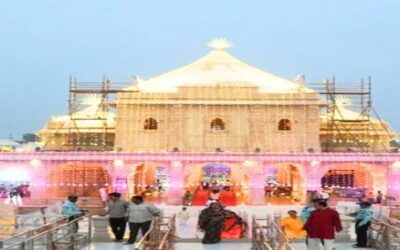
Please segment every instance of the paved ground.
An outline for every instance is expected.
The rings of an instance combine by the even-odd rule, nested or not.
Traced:
[[[251,247],[250,243],[223,243],[211,245],[204,245],[200,243],[178,243],[173,246],[175,246],[175,250],[189,250],[187,249],[194,250],[225,250],[223,249],[231,250],[235,249],[236,250],[249,250]],[[97,244],[93,244],[83,249],[86,250],[122,250],[126,250],[130,249],[131,250],[133,249],[132,245],[128,246],[127,245],[123,245],[120,243],[95,243]]]
[[[211,245],[204,245],[200,243],[175,243],[175,250],[189,250],[187,249],[194,250],[251,250],[251,243],[239,242],[241,243],[222,243]],[[133,247],[131,246],[122,245],[121,243],[94,243],[84,249],[85,250],[113,250],[119,249],[124,250],[133,249]],[[353,249],[350,243],[336,243],[335,246],[335,250],[348,250]],[[295,243],[294,246],[297,250],[306,250],[305,244],[301,243]],[[364,248],[356,248],[362,250]]]

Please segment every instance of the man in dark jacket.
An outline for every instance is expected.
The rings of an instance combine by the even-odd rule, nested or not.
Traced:
[[[371,207],[371,203],[367,202],[361,202],[360,205],[361,208],[356,217],[356,225],[357,244],[353,246],[363,248],[367,247],[367,232],[373,218],[373,211]]]
[[[307,231],[308,235],[307,242],[307,246],[309,250],[317,250],[321,249],[319,244],[322,244],[324,250],[333,250],[333,243],[335,236],[335,231],[339,233],[342,229],[341,222],[337,211],[329,208],[326,201],[318,201],[316,205],[316,210],[312,212],[309,218],[306,222],[303,229]]]

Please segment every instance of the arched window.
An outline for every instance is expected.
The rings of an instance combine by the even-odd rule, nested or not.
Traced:
[[[153,118],[149,118],[145,120],[144,125],[144,129],[147,130],[157,130],[158,126],[157,120]]]
[[[223,120],[219,118],[215,118],[214,121],[213,119],[210,125],[211,130],[225,130],[225,124]]]
[[[290,131],[292,129],[291,122],[289,119],[281,119],[279,122],[278,126],[278,130],[283,131]]]

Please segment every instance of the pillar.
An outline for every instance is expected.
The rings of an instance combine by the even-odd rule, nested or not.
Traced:
[[[168,171],[169,185],[167,203],[170,205],[181,205],[184,193],[184,168],[183,164],[179,161],[172,161],[170,164]]]
[[[398,161],[395,162],[394,162],[390,165],[386,167],[388,167],[387,186],[387,192],[386,196],[390,196],[396,198],[397,201],[400,197],[400,162]]]
[[[31,180],[29,189],[31,193],[31,196],[32,200],[39,199],[39,200],[45,197],[49,197],[49,193],[48,195],[47,192],[48,177],[52,168],[56,167],[58,163],[54,164],[54,163],[37,160],[31,160],[29,166],[27,166],[27,170],[28,168],[30,173],[30,178]]]
[[[244,164],[245,171],[249,171],[250,189],[250,195],[249,204],[254,205],[264,205],[265,203],[265,193],[264,189],[265,179],[263,170],[263,166],[262,162],[256,161],[245,161]]]
[[[108,166],[109,182],[111,186],[108,189],[109,192],[117,192],[121,193],[122,197],[122,199],[129,200],[131,200],[129,196],[134,195],[129,192],[129,190],[130,176],[135,173],[135,169],[133,168],[131,173],[128,168],[124,161],[120,160],[115,160],[114,162],[109,165]]]
[[[315,191],[320,192],[321,190],[321,180],[324,175],[326,171],[326,169],[321,162],[317,161],[311,161],[308,166],[303,166],[305,167],[306,191]]]

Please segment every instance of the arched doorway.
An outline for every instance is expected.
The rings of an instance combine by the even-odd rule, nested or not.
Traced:
[[[374,165],[359,163],[346,163],[329,167],[321,179],[321,187],[331,194],[331,197],[336,198],[359,198],[363,197],[369,193],[375,194],[379,191],[386,192],[386,176],[384,168]]]
[[[69,195],[74,194],[80,197],[100,198],[100,194],[99,189],[103,187],[109,188],[109,175],[106,169],[104,169],[103,165],[97,163],[83,162],[72,162],[54,167],[49,174],[48,190],[52,197],[64,198]]]
[[[133,193],[139,195],[145,192],[147,192],[154,188],[156,183],[155,174],[155,166],[152,164],[147,163],[143,163],[135,167],[135,171],[132,177],[133,191]]]
[[[267,202],[272,203],[285,203],[295,201],[300,201],[304,199],[305,192],[304,177],[302,172],[302,168],[300,165],[293,163],[276,163],[268,165],[264,168],[265,182],[265,190],[266,198]]]
[[[168,169],[169,165],[161,163],[144,162],[134,166],[133,173],[130,178],[129,185],[130,194],[135,195],[142,195],[149,201],[156,201],[161,202],[165,200],[170,184],[168,173]]]
[[[210,194],[209,193],[213,190],[219,190],[221,193],[221,197],[231,197],[226,200],[230,200],[229,205],[241,203],[246,199],[244,196],[246,191],[248,192],[249,180],[245,173],[243,166],[236,164],[229,164],[222,162],[210,162],[206,163],[199,163],[187,165],[184,179],[185,183],[185,188],[193,193],[193,205],[204,205]],[[221,198],[222,201],[225,198]]]
[[[203,175],[202,180],[203,182],[208,184],[222,186],[227,184],[227,182],[230,182],[230,176],[231,170],[229,166],[223,163],[217,162],[213,162],[205,165],[203,167],[202,172],[203,170]]]
[[[10,165],[0,165],[0,198],[14,198],[9,200],[10,204],[12,203],[19,202],[19,198],[30,197],[31,195],[32,174],[32,168],[26,165],[16,165],[14,164]]]

